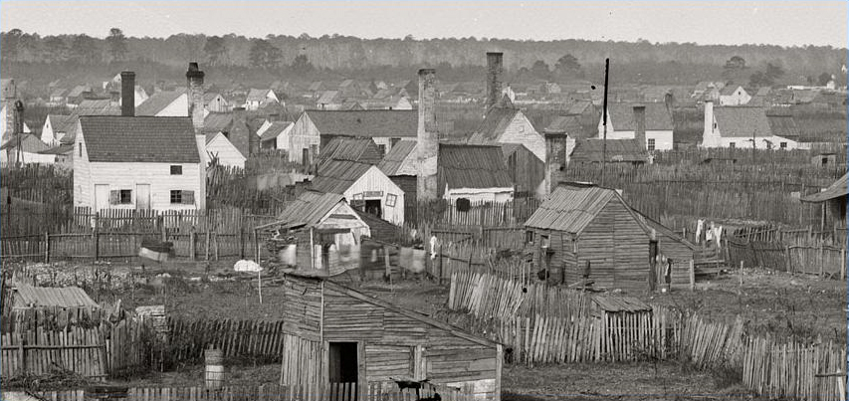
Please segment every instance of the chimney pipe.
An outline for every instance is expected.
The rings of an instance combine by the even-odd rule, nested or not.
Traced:
[[[420,69],[418,73],[418,111],[417,150],[417,200],[431,200],[437,198],[437,162],[439,145],[435,103],[437,95],[436,90],[436,71],[432,69]]]
[[[133,117],[135,113],[135,73],[131,71],[121,72],[121,79],[122,83],[121,88],[121,115],[125,117]]]
[[[502,84],[501,79],[503,71],[503,53],[499,52],[487,52],[487,95],[486,108],[487,110],[497,104],[500,99],[502,91]]]
[[[192,120],[193,125],[197,134],[201,133],[204,121],[204,103],[203,105],[204,91],[203,87],[204,79],[204,72],[199,70],[198,62],[190,62],[186,75],[187,79],[188,115]]]
[[[637,105],[633,107],[635,126],[635,138],[640,146],[644,149],[647,149],[646,130],[645,105]]]
[[[564,181],[565,172],[568,162],[568,134],[564,132],[547,132],[544,134],[546,142],[546,163],[545,180],[546,184],[544,190],[546,195],[552,194],[558,186],[560,182]]]
[[[14,104],[13,118],[14,130],[14,135],[20,135],[24,133],[24,121],[23,117],[24,107],[24,103],[20,100],[16,100]]]

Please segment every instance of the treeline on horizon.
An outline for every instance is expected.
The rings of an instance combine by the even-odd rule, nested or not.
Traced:
[[[39,83],[60,79],[86,81],[112,75],[123,69],[136,70],[141,80],[179,81],[188,61],[200,61],[212,82],[268,83],[276,79],[299,81],[352,78],[369,79],[411,79],[418,68],[432,67],[437,69],[441,80],[452,82],[483,80],[486,51],[503,51],[507,80],[541,80],[562,81],[584,79],[594,82],[602,82],[604,58],[611,58],[611,85],[639,84],[691,85],[703,80],[725,80],[744,85],[815,84],[831,74],[843,78],[841,70],[847,57],[847,50],[824,46],[786,47],[770,45],[699,45],[692,43],[664,43],[573,40],[541,41],[465,38],[431,39],[367,39],[338,35],[325,35],[320,37],[272,35],[262,38],[253,38],[232,34],[221,36],[178,34],[166,38],[128,37],[118,28],[113,28],[104,39],[83,35],[42,36],[15,29],[0,33],[0,58],[4,75]],[[768,74],[770,69],[780,68],[781,72],[775,80],[750,79]]]

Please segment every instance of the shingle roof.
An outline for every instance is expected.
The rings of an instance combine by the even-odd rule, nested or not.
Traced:
[[[315,177],[311,183],[311,189],[315,191],[330,193],[342,194],[349,188],[373,166],[369,164],[360,162],[345,160],[333,160],[331,159],[321,164]]]
[[[636,125],[634,118],[634,106],[639,105],[632,103],[613,103],[608,106],[609,117],[613,128],[617,131],[635,131]],[[646,130],[658,130],[671,131],[674,127],[671,114],[668,112],[664,103],[645,103],[645,108]]]
[[[841,197],[846,196],[849,191],[847,188],[847,180],[849,180],[849,172],[836,181],[824,191],[810,195],[801,198],[802,201],[815,203],[822,202]]]
[[[507,128],[513,119],[520,110],[508,107],[491,107],[486,114],[483,122],[470,139],[470,143],[489,143],[497,141]]]
[[[340,93],[337,91],[325,91],[316,102],[318,104],[330,104],[336,102],[337,102],[337,97]]]
[[[362,110],[322,111],[312,110],[305,112],[318,129],[321,135],[337,135],[371,137],[417,137],[418,117],[415,110]]]
[[[22,134],[20,138],[20,144],[23,152],[32,153],[40,153],[49,149],[48,146],[33,134]],[[13,136],[10,140],[3,145],[0,149],[16,149],[18,144],[17,136]]]
[[[16,307],[49,307],[53,306],[62,307],[97,307],[98,305],[89,297],[85,291],[78,287],[73,286],[69,287],[35,287],[23,284],[17,284],[14,289]]]
[[[223,131],[227,131],[232,123],[233,119],[233,113],[209,113],[204,120],[204,125],[201,131],[207,134],[211,133],[215,133]]]
[[[566,187],[558,187],[540,206],[525,223],[525,227],[562,231],[577,235],[589,224],[608,203],[617,196],[615,190],[597,187],[582,188]]]
[[[579,116],[575,115],[571,115],[567,116],[557,116],[544,130],[545,133],[565,133],[572,137],[581,137],[583,132],[582,127],[580,123]]]
[[[738,88],[742,89],[743,88],[739,85],[729,85],[724,87],[720,90],[720,94],[723,96],[730,96],[734,94],[736,92]]]
[[[781,137],[791,139],[797,139],[800,135],[800,129],[792,115],[768,115],[767,117],[772,134]]]
[[[285,129],[293,124],[292,122],[288,121],[277,121],[272,123],[266,131],[264,131],[261,137],[262,141],[270,140],[278,137]]]
[[[385,156],[378,166],[381,171],[388,176],[392,176],[396,175],[402,166],[404,161],[415,151],[417,142],[414,140],[401,140],[396,143]]]
[[[71,98],[74,97],[78,97],[82,95],[85,92],[91,91],[91,88],[86,86],[85,86],[80,85],[75,87],[68,93],[67,97]]]
[[[345,160],[362,162],[372,165],[377,165],[381,160],[381,154],[379,148],[371,138],[353,137],[340,137],[334,137],[321,148],[321,152],[317,161],[319,166],[329,160]]]
[[[163,91],[154,94],[136,107],[135,114],[138,116],[153,116],[160,112],[173,103],[185,93],[181,91]]]
[[[80,121],[89,161],[96,162],[161,162],[184,163],[199,163],[200,160],[191,119],[187,117],[131,117],[109,116],[82,116]]]
[[[632,162],[646,162],[648,154],[644,147],[634,139],[619,139],[615,140],[607,139],[606,152],[607,161]],[[588,139],[577,139],[571,158],[572,162],[601,162],[604,154],[603,144],[603,140],[590,138]]]
[[[767,137],[773,135],[764,108],[756,107],[735,106],[733,107],[714,107],[714,115],[722,137],[737,137],[752,138],[753,134],[757,137]]]
[[[319,223],[323,217],[330,213],[337,204],[344,201],[344,197],[340,194],[330,193],[324,193],[312,191],[305,191],[296,199],[288,204],[286,207],[277,217],[278,222],[283,224],[302,223],[311,226]]]
[[[247,96],[246,101],[254,101],[261,102],[267,99],[267,95],[270,89],[257,89],[251,88]]]
[[[99,100],[84,100],[73,110],[72,115],[78,116],[89,115],[121,115],[121,110],[120,106],[113,104],[110,99],[101,99]]]
[[[65,133],[65,137],[61,138],[64,143],[75,137],[78,117],[76,116],[49,114],[47,118],[50,122],[54,133]]]
[[[441,196],[447,185],[447,189],[468,188],[512,188],[513,184],[507,169],[500,146],[490,146],[459,144],[440,144],[438,159],[438,191]]]

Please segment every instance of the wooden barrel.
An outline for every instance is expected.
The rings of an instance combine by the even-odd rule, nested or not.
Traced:
[[[224,378],[223,355],[222,350],[212,349],[207,349],[205,352],[205,383],[207,388],[219,388],[223,387]]]

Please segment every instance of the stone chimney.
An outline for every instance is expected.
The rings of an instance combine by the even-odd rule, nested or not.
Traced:
[[[125,117],[133,117],[135,113],[135,73],[131,71],[123,71],[121,74],[121,115]]]
[[[487,89],[487,93],[486,108],[487,110],[497,104],[502,95],[502,87],[503,59],[503,53],[499,52],[487,52],[487,79],[486,83]]]
[[[199,70],[198,62],[190,62],[186,75],[187,79],[188,115],[192,120],[196,133],[200,133],[202,131],[204,119],[204,91],[203,87],[204,79],[204,72]]]
[[[437,199],[437,162],[439,146],[435,104],[437,95],[436,90],[436,71],[432,69],[420,69],[418,73],[418,111],[417,148],[417,201]]]
[[[635,138],[640,146],[644,149],[647,149],[646,129],[645,105],[635,105],[633,109],[635,125]]]
[[[568,135],[564,132],[545,132],[546,147],[545,194],[548,195],[554,192],[560,182],[564,180],[568,161]]]

